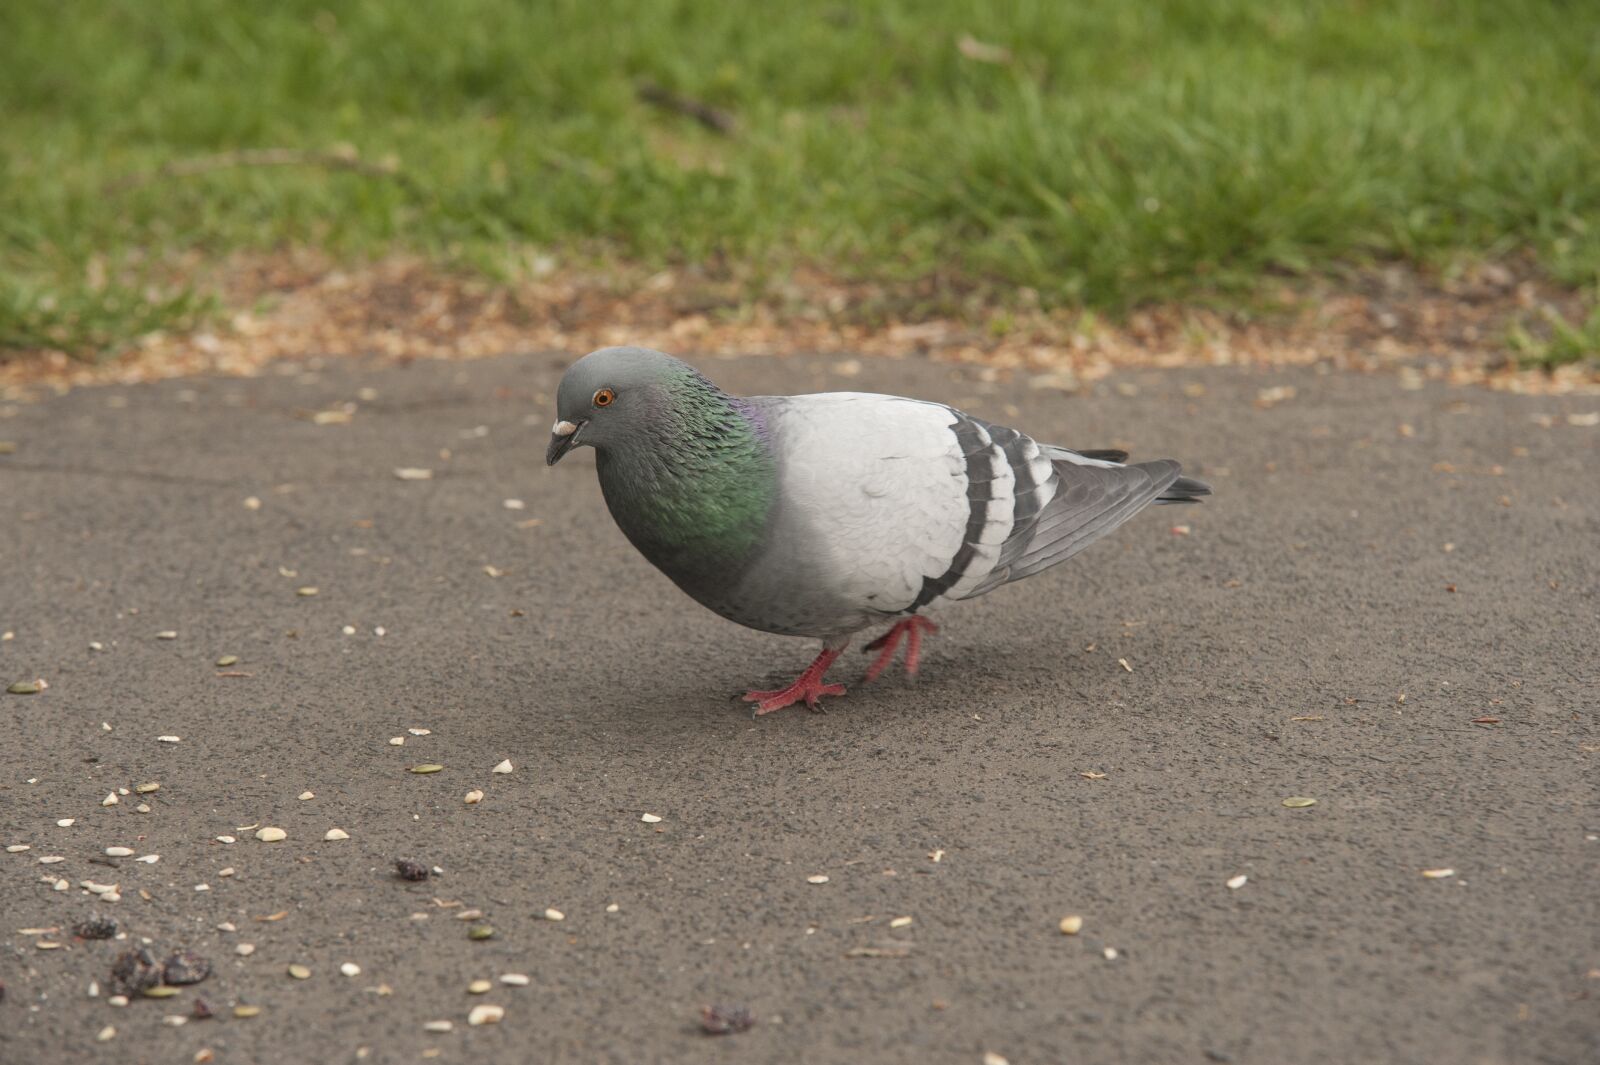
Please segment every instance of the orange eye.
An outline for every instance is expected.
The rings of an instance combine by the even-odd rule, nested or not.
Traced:
[[[610,405],[615,399],[615,394],[613,390],[608,388],[602,388],[595,393],[592,399],[594,407],[605,407]]]

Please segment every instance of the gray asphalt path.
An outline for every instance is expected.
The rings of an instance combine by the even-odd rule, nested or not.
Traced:
[[[859,688],[860,653],[837,675],[854,689],[822,715],[791,709],[754,722],[732,693],[793,676],[814,649],[736,628],[696,607],[639,559],[606,517],[586,450],[551,471],[541,465],[560,357],[452,364],[296,366],[266,377],[82,390],[0,411],[0,607],[1,682],[45,678],[42,694],[0,696],[0,846],[0,898],[0,1062],[242,1062],[985,1062],[1338,1062],[1571,1063],[1600,1061],[1600,669],[1600,429],[1582,424],[1600,401],[1399,387],[1393,378],[1221,370],[1122,376],[1075,397],[921,362],[745,361],[701,364],[735,391],[871,389],[942,398],[1064,444],[1176,457],[1218,489],[1204,507],[1153,510],[1064,567],[943,615],[919,680]],[[110,960],[140,938],[210,957],[215,975],[176,998],[107,1005]],[[756,1027],[718,1039],[699,1033],[700,1005],[748,1006]],[[68,926],[92,914],[114,915],[131,941],[78,941]],[[393,860],[412,857],[444,871],[424,884],[396,879]],[[531,981],[471,996],[468,983],[508,973]],[[469,940],[464,908],[482,909],[494,938]],[[218,1016],[171,1026],[200,994]],[[121,901],[97,903],[80,882],[119,884]],[[469,1009],[502,1005],[500,1024],[468,1027]],[[265,844],[243,825],[282,827],[288,839]],[[432,480],[400,480],[396,467],[433,469]],[[312,417],[351,404],[347,425]],[[1297,394],[1259,408],[1262,388]]]

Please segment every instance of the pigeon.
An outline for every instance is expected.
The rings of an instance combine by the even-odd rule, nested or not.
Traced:
[[[888,631],[865,647],[878,653],[863,679],[875,681],[905,643],[904,672],[916,675],[923,635],[938,630],[922,611],[938,604],[970,599],[1057,565],[1105,535],[1151,503],[1194,503],[1211,490],[1168,458],[1131,464],[1122,450],[1067,450],[939,403],[887,395],[835,392],[790,396],[737,397],[726,393],[690,365],[658,350],[611,346],[592,352],[568,367],[557,390],[557,415],[545,460],[552,466],[577,445],[594,447],[600,488],[614,521],[643,556],[693,599],[727,619],[759,631],[821,640],[816,659],[786,688],[745,692],[757,715],[846,693],[843,684],[824,682],[827,671],[861,630],[885,624]]]

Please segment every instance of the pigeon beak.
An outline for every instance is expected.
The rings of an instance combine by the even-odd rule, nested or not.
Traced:
[[[585,423],[562,420],[555,423],[546,455],[547,466],[552,466],[557,462],[576,444],[579,431]]]

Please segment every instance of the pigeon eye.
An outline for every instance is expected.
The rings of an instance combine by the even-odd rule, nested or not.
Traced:
[[[615,395],[614,391],[608,388],[602,388],[595,393],[592,399],[594,407],[605,407],[610,405],[614,401]]]

